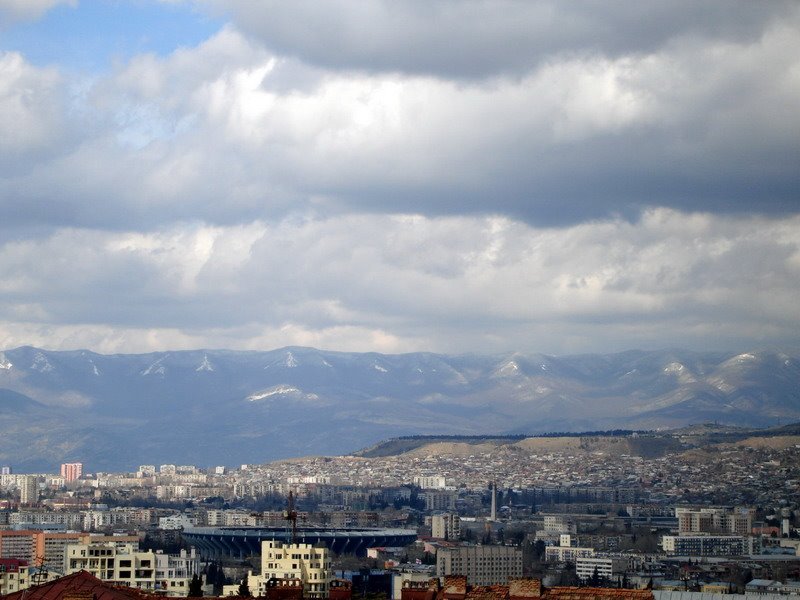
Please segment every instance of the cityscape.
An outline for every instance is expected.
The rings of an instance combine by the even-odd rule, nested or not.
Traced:
[[[0,600],[157,600],[168,598],[299,600],[800,600],[800,1],[787,0],[0,0]]]
[[[31,586],[86,572],[106,583],[169,596],[203,595],[332,598],[364,596],[403,599],[460,586],[467,597],[474,587],[509,597],[509,587],[536,580],[542,595],[569,588],[636,591],[664,600],[676,593],[691,594],[797,595],[800,591],[800,438],[796,426],[731,435],[731,428],[707,424],[666,432],[599,432],[511,439],[418,437],[392,440],[352,455],[300,458],[270,463],[202,468],[192,465],[141,465],[129,473],[87,472],[83,463],[63,463],[57,473],[16,473],[11,465],[0,469],[0,554],[3,594],[19,594]],[[444,588],[431,587],[439,577]],[[666,449],[665,437],[676,442]]]

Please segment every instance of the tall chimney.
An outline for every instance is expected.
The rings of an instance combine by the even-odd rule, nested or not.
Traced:
[[[496,503],[497,498],[496,489],[496,481],[493,481],[492,484],[491,507],[491,512],[490,521],[496,521],[496,508],[497,510]]]

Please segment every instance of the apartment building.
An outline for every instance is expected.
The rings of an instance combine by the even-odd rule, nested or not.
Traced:
[[[28,567],[28,563],[22,560],[5,558],[0,558],[0,596],[10,594],[26,588],[30,586]]]
[[[431,516],[431,525],[432,537],[436,539],[453,540],[457,540],[460,538],[461,530],[460,518],[457,514],[451,513],[435,515]]]
[[[559,546],[550,546],[545,548],[545,558],[547,562],[575,562],[580,558],[587,558],[594,557],[596,553],[595,548],[585,547]]]
[[[576,574],[584,583],[592,578],[596,573],[600,580],[610,581],[619,575],[623,574],[629,569],[631,561],[625,558],[592,556],[593,557],[578,557],[575,562]]]
[[[27,561],[32,564],[37,555],[37,545],[33,534],[36,532],[26,531],[0,530],[0,559],[17,559]]]
[[[463,546],[451,548],[438,548],[436,558],[437,576],[464,575],[470,585],[485,585],[506,584],[510,578],[517,578],[522,576],[522,550],[517,547],[485,545],[483,546]]]
[[[681,507],[675,507],[675,515],[678,520],[678,529],[679,535],[695,533],[731,533],[741,535],[747,535],[751,533],[752,526],[753,510],[749,508],[738,507],[734,508],[728,507],[705,507],[701,508]]]
[[[153,551],[139,552],[133,544],[127,544],[120,547],[110,542],[68,545],[65,559],[66,573],[70,574],[85,570],[101,580],[115,584],[178,597],[186,596],[192,576],[199,573],[199,559],[194,552],[187,553],[183,550],[179,556],[167,555]]]
[[[64,479],[66,483],[69,483],[75,481],[81,477],[83,472],[83,464],[79,462],[74,463],[65,463],[61,465],[60,474]]]
[[[277,541],[262,541],[261,564],[261,575],[254,575],[251,571],[248,576],[248,588],[254,596],[267,595],[267,588],[275,586],[275,581],[294,582],[303,587],[303,597],[315,599],[328,598],[332,576],[330,558],[328,549],[323,547],[315,547],[310,544],[287,544]]]
[[[686,535],[662,537],[662,547],[665,553],[672,555],[685,556],[739,556],[755,554],[761,552],[761,543],[759,537],[738,536],[700,535],[694,536]]]
[[[444,489],[446,486],[446,479],[444,476],[436,475],[431,475],[427,476],[413,476],[413,484],[423,489]]]
[[[566,533],[571,534],[575,534],[577,531],[576,524],[573,518],[563,515],[545,515],[543,522],[544,531],[547,533],[558,534]]]
[[[425,501],[425,509],[429,511],[450,511],[455,509],[458,495],[455,491],[433,490],[427,490],[418,496]]]
[[[25,475],[17,477],[17,484],[19,488],[20,496],[20,503],[24,505],[36,504],[38,501],[38,477],[35,475]]]
[[[0,558],[7,558],[25,560],[32,564],[42,560],[47,569],[63,573],[65,569],[66,548],[72,544],[106,543],[114,545],[119,548],[131,546],[138,551],[139,536],[106,536],[76,532],[54,532],[38,530],[0,530]]]

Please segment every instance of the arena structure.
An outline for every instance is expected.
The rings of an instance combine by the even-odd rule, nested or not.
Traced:
[[[194,546],[203,558],[216,560],[225,558],[240,559],[261,554],[261,541],[275,540],[287,543],[291,541],[291,531],[281,527],[259,527],[255,528],[237,527],[188,527],[183,530],[182,537],[190,546]],[[298,528],[295,539],[296,543],[322,544],[336,554],[354,554],[360,556],[366,555],[367,548],[376,547],[404,547],[414,542],[417,538],[416,530],[396,528],[356,528],[338,529],[316,528]]]

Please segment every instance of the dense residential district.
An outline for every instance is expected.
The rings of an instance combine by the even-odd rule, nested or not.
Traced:
[[[523,600],[527,598],[681,600],[800,597],[800,438],[788,436],[710,445],[687,450],[630,452],[631,441],[582,437],[506,443],[440,443],[418,446],[393,455],[304,458],[259,465],[201,468],[188,465],[142,465],[132,473],[90,473],[83,463],[64,463],[58,473],[17,473],[12,464],[0,470],[0,596],[17,600],[131,600],[161,596],[259,596],[284,599]]]

